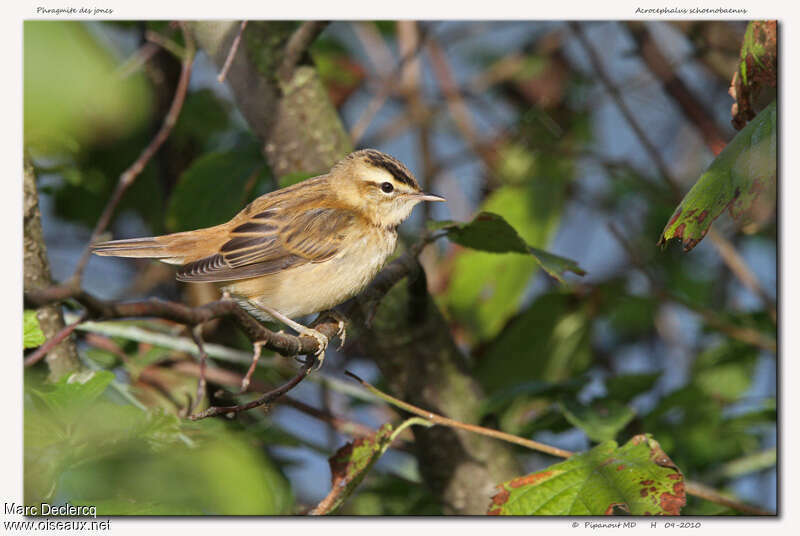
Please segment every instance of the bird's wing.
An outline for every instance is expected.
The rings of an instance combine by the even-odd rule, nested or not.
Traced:
[[[237,280],[270,274],[309,263],[318,263],[331,258],[339,252],[357,218],[353,212],[340,208],[307,208],[293,207],[290,211],[295,214],[287,219],[284,215],[287,211],[274,208],[261,210],[231,223],[228,240],[213,254],[186,264],[178,272],[177,279],[182,281],[209,282]]]

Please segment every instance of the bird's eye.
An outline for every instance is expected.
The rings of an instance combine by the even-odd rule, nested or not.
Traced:
[[[394,189],[394,187],[391,183],[387,182],[383,182],[380,187],[383,192],[389,194],[387,193],[391,193]]]

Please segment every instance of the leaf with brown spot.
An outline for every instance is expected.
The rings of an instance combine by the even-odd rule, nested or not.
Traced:
[[[732,217],[744,222],[743,214],[750,215],[751,207],[763,191],[775,189],[777,162],[776,157],[777,139],[777,106],[775,100],[742,129],[711,164],[680,203],[662,233],[657,245],[663,245],[674,237],[683,242],[685,252],[691,250],[706,234],[713,221],[727,209]]]
[[[326,515],[335,512],[355,490],[375,463],[388,448],[400,432],[412,424],[430,425],[432,424],[419,418],[410,418],[402,423],[395,430],[389,422],[385,424],[371,436],[357,439],[343,446],[332,455],[329,460],[332,484],[331,490],[327,496],[311,511],[311,515]]]
[[[686,500],[683,475],[650,435],[637,435],[620,448],[615,441],[604,442],[588,452],[577,454],[542,471],[513,479],[498,486],[499,490],[494,496],[488,510],[490,515],[607,515],[620,514],[643,515],[678,515]]]
[[[737,130],[742,129],[756,114],[759,108],[759,97],[763,94],[771,95],[775,93],[766,90],[777,87],[777,73],[778,69],[777,52],[777,21],[751,21],[747,27],[741,48],[739,68],[734,74],[731,83],[729,93],[736,101],[732,106],[732,123]]]

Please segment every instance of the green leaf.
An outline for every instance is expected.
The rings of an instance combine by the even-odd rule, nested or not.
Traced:
[[[531,255],[489,253],[472,249],[461,251],[455,260],[446,294],[442,297],[452,317],[466,327],[465,331],[479,340],[485,340],[497,334],[511,315],[517,311],[532,277],[537,271],[540,263]],[[482,205],[481,210],[502,216],[527,244],[540,248],[545,247],[560,221],[561,211],[564,202],[566,177],[570,177],[570,169],[557,174],[537,175],[537,166],[526,166],[513,178],[517,185],[501,187],[493,192]]]
[[[40,327],[36,311],[34,310],[25,310],[23,318],[23,348],[26,349],[37,347],[44,343],[46,339]]]
[[[266,173],[266,166],[256,144],[248,144],[247,147],[235,149],[227,152],[216,152],[208,153],[196,159],[188,169],[182,174],[169,202],[166,224],[171,231],[183,231],[212,226],[222,223],[231,218],[246,203],[248,190]]]
[[[414,516],[443,515],[442,504],[428,487],[412,481],[387,473],[373,474],[368,483],[363,484],[355,495],[350,498],[340,511],[341,515],[374,516]]]
[[[207,144],[209,139],[227,129],[230,123],[229,114],[227,103],[219,99],[211,89],[206,88],[196,91],[192,91],[187,94],[180,114],[170,136],[170,142],[175,145],[177,150],[186,150],[193,145],[202,148]]]
[[[97,516],[155,516],[178,515],[202,515],[204,512],[198,508],[193,509],[189,507],[184,510],[178,510],[174,507],[168,505],[130,499],[114,498],[116,499],[82,500],[71,500],[70,503],[77,506],[83,506],[96,507]]]
[[[680,238],[686,251],[691,250],[706,234],[712,222],[727,208],[733,218],[738,218],[749,209],[751,205],[763,190],[773,187],[776,178],[777,116],[777,106],[774,100],[740,131],[711,164],[684,198],[673,214],[663,231],[658,244],[663,245],[672,238]]]
[[[48,408],[57,413],[73,411],[88,406],[93,402],[103,393],[114,378],[114,373],[107,371],[85,371],[73,373],[62,379],[50,388],[42,390],[31,389]]]
[[[172,412],[142,409],[112,400],[112,393],[101,396],[114,374],[105,371],[84,375],[77,375],[50,388],[27,386],[24,422],[24,447],[25,500],[30,504],[55,498],[72,503],[96,504],[103,515],[163,514],[180,515],[279,515],[292,513],[293,499],[288,483],[266,454],[264,446],[251,435],[232,431],[225,423],[211,420],[189,423],[180,419]]]
[[[109,442],[99,457],[95,456],[80,464],[66,467],[58,482],[60,497],[80,497],[82,501],[92,504],[94,499],[101,499],[104,515],[133,515],[137,508],[173,515],[285,515],[291,513],[293,499],[286,480],[258,447],[241,434],[232,433],[220,427],[213,437],[203,437],[193,449],[177,442],[168,449],[152,450],[137,439],[122,443]]]
[[[511,252],[531,255],[546,272],[560,282],[564,282],[562,274],[568,271],[581,275],[586,274],[575,261],[549,253],[543,250],[528,245],[517,232],[502,216],[489,212],[480,212],[471,222],[460,224],[453,222],[434,222],[431,228],[444,230],[450,240],[458,244],[472,249],[495,253],[506,253]]]
[[[505,408],[516,399],[520,397],[530,398],[535,397],[547,397],[575,395],[586,385],[588,378],[583,376],[576,378],[572,378],[566,381],[556,383],[536,380],[513,384],[508,387],[498,390],[493,393],[482,402],[480,412],[481,416],[500,411]]]
[[[657,300],[648,296],[637,296],[628,294],[623,292],[610,296],[607,316],[611,327],[613,328],[617,337],[631,339],[642,336],[654,329],[654,319],[659,305]]]
[[[754,83],[754,79],[765,76],[775,78],[777,69],[777,42],[775,32],[776,25],[774,21],[752,21],[748,23],[743,41],[740,56],[739,72],[743,81],[747,85]]]
[[[643,393],[650,391],[655,385],[661,375],[660,371],[653,373],[644,373],[619,375],[610,377],[605,380],[606,392],[606,398],[616,400],[622,402],[628,402]]]
[[[325,515],[335,512],[355,490],[369,471],[401,431],[411,425],[416,424],[431,426],[431,422],[418,418],[410,418],[402,423],[395,430],[389,422],[385,424],[371,436],[359,438],[340,448],[329,460],[332,484],[331,490],[327,497],[314,509],[313,513]]]
[[[489,393],[517,384],[520,378],[558,382],[564,381],[585,370],[591,362],[591,350],[590,346],[591,324],[587,311],[587,304],[579,302],[568,294],[550,293],[539,297],[521,314],[510,321],[499,335],[487,345],[476,367],[476,375]]]
[[[116,72],[117,62],[107,48],[101,45],[85,24],[78,21],[25,21],[23,26],[24,52],[24,143],[48,154],[64,151],[74,152],[84,145],[96,142],[107,142],[130,132],[145,122],[149,115],[152,100],[146,78],[141,71],[124,78]]]
[[[585,453],[577,454],[542,471],[513,479],[498,486],[499,492],[493,497],[488,513],[492,515],[609,515],[619,510],[632,515],[678,515],[686,500],[683,475],[652,437],[648,434],[636,436],[620,448],[615,441],[608,441]]]
[[[591,441],[600,442],[614,439],[635,416],[635,411],[627,406],[613,399],[603,399],[592,402],[591,406],[586,406],[574,401],[564,401],[560,403],[561,410],[565,417],[570,423],[584,431]]]

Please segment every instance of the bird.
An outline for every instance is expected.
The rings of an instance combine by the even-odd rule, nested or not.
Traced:
[[[320,367],[329,341],[323,333],[299,323],[294,319],[329,310],[356,295],[371,281],[395,249],[398,227],[421,201],[444,202],[443,197],[422,191],[412,172],[396,158],[375,149],[361,149],[350,154],[338,162],[326,173],[258,197],[227,222],[212,227],[160,236],[107,241],[93,244],[92,253],[102,256],[149,258],[180,266],[175,277],[182,282],[212,282],[250,314],[263,322],[281,322],[299,334],[314,337],[318,343],[315,357]]]

